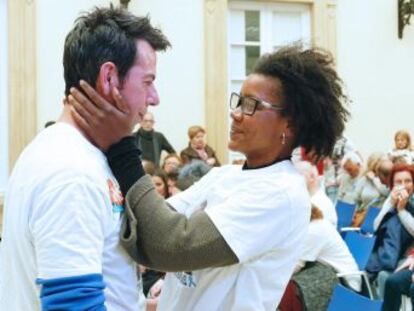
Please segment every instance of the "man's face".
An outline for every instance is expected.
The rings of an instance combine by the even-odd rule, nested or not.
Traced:
[[[359,165],[354,163],[349,160],[344,164],[343,169],[353,178],[354,178],[358,176],[360,172],[360,167]]]
[[[140,123],[141,127],[146,131],[150,131],[153,130],[154,125],[154,121],[155,122],[152,114],[150,113],[146,113],[143,118],[141,122]]]
[[[143,119],[149,105],[153,105],[154,106],[159,104],[159,99],[157,91],[155,87],[154,82],[156,75],[156,52],[146,40],[137,40],[136,44],[138,57],[133,65],[128,71],[120,88],[120,92],[129,107],[130,111],[135,117],[135,121],[138,123]]]
[[[231,150],[243,153],[247,158],[260,157],[266,154],[274,154],[276,149],[280,148],[282,133],[287,129],[287,120],[280,115],[280,113],[271,109],[267,109],[259,105],[253,116],[243,115],[239,108],[231,113],[232,120],[229,145]],[[278,95],[281,87],[280,81],[276,78],[272,78],[257,74],[251,74],[244,82],[241,89],[241,96],[250,96],[263,101],[273,104],[279,104],[280,100]]]

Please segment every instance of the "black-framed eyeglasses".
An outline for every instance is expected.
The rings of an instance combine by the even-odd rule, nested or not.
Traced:
[[[284,109],[284,108],[278,105],[272,104],[256,98],[248,96],[243,96],[237,93],[233,92],[232,94],[231,92],[230,102],[230,106],[231,110],[235,110],[240,107],[242,113],[246,115],[253,116],[258,106],[260,105],[264,107],[264,108],[271,109],[276,111],[280,111]]]

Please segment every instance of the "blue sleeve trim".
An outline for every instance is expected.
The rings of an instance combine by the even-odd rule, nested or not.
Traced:
[[[42,286],[40,294],[40,298],[43,311],[60,310],[80,310],[103,311],[107,310],[104,304],[105,300],[104,291],[105,286],[102,274],[86,274],[88,275],[74,276],[61,278],[47,279],[37,279],[36,283]]]

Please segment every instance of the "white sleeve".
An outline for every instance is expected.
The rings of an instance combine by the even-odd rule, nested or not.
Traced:
[[[184,191],[177,194],[167,199],[167,203],[171,205],[176,211],[186,215],[188,217],[193,213],[200,208],[204,206],[206,200],[206,196],[211,188],[214,184],[214,181],[217,175],[218,168],[212,168],[209,172],[193,185],[189,188]]]
[[[105,214],[111,207],[108,196],[94,184],[84,177],[70,178],[60,185],[46,187],[39,198],[35,202],[34,212],[31,217],[29,222],[38,265],[38,278],[47,279],[95,273],[102,273],[102,256],[105,233]]]
[[[259,255],[271,249],[276,245],[283,245],[288,237],[292,230],[292,219],[297,217],[291,201],[286,192],[270,187],[268,183],[262,182],[256,182],[251,184],[249,189],[238,193],[213,206],[209,205],[205,211],[213,222],[219,231],[238,258],[240,262],[244,262],[251,258]]]
[[[322,243],[326,241],[326,235],[325,237],[326,232],[324,232],[323,227],[323,220],[315,220],[310,222],[307,235],[305,238],[305,242],[303,245],[303,249],[302,254],[300,260],[304,261],[308,261],[312,262],[317,260],[319,256],[321,251],[324,247],[324,243]]]
[[[384,203],[379,213],[375,219],[374,218],[374,222],[373,226],[375,231],[377,230],[381,222],[384,217],[393,207],[391,204],[391,200],[390,196],[389,196]]]

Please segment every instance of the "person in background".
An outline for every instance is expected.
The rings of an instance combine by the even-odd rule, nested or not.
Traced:
[[[155,122],[153,114],[149,112],[147,112],[140,123],[141,126],[138,131],[134,134],[137,142],[138,146],[142,153],[142,159],[150,161],[154,163],[157,168],[160,164],[161,155],[162,151],[166,151],[168,153],[175,153],[174,149],[169,142],[162,133],[154,130],[154,126]]]
[[[365,171],[361,176],[356,186],[355,193],[355,202],[357,206],[352,222],[352,226],[356,227],[360,227],[364,220],[369,207],[374,206],[380,208],[389,194],[388,181],[389,175],[394,164],[382,153],[372,153],[367,160],[367,166]]]
[[[172,172],[179,172],[180,168],[182,167],[182,163],[181,159],[177,154],[173,153],[171,153],[165,157],[163,162],[162,169],[168,174]]]
[[[342,160],[343,173],[339,176],[338,181],[339,186],[337,199],[349,203],[354,204],[356,199],[356,186],[358,182],[362,168],[362,160],[360,156],[355,152],[351,152],[346,154]]]
[[[211,166],[220,166],[220,163],[216,156],[215,151],[211,147],[207,145],[205,140],[206,132],[201,126],[196,125],[192,126],[188,129],[188,136],[190,140],[188,147],[181,151],[180,156],[182,160],[183,165],[190,163],[194,160],[200,160],[205,162]]]
[[[289,286],[283,297],[279,307],[280,311],[297,311],[301,310],[326,311],[333,289],[338,282],[337,273],[349,275],[344,278],[344,282],[351,288],[357,292],[361,291],[361,278],[358,272],[358,267],[356,262],[344,241],[336,229],[331,223],[324,218],[322,212],[313,203],[311,213],[309,229],[305,239],[301,257]],[[300,306],[292,309],[292,304]]]
[[[385,282],[385,286],[384,290],[382,311],[399,311],[401,306],[402,300],[402,295],[406,295],[410,298],[412,310],[414,309],[414,277],[413,273],[414,265],[414,250],[412,249],[409,255],[406,259],[395,271],[395,272],[388,277]]]
[[[305,161],[300,161],[295,163],[295,167],[304,175],[309,193],[311,197],[311,203],[319,207],[319,210],[323,213],[323,218],[330,222],[336,229],[337,225],[337,216],[335,208],[332,202],[326,194],[321,184],[321,179],[318,174],[317,168],[309,162]]]
[[[393,162],[399,157],[403,157],[406,163],[411,165],[412,163],[413,165],[414,153],[411,144],[411,138],[409,132],[405,130],[400,130],[395,133],[394,139],[395,145],[393,149],[388,152],[388,155]]]
[[[127,131],[107,125],[121,122],[127,125],[131,123],[128,111],[110,108],[104,99],[86,85],[81,84],[88,97],[75,90],[71,94],[77,98],[70,102],[76,110],[74,117],[84,126],[87,133],[100,133],[93,136],[101,148],[107,150],[108,161],[119,178],[127,202],[129,218],[121,236],[126,250],[139,262],[152,268],[177,273],[167,273],[157,310],[275,310],[301,253],[301,247],[310,218],[310,200],[303,177],[289,160],[293,149],[300,145],[322,157],[331,154],[335,142],[342,133],[349,114],[345,105],[347,98],[342,91],[342,83],[335,70],[331,55],[317,48],[303,49],[299,46],[288,46],[260,57],[253,71],[242,84],[240,93],[232,93],[230,98],[231,126],[229,148],[233,151],[242,153],[246,158],[245,165],[230,165],[214,168],[190,188],[164,201],[154,189],[148,176],[143,176],[136,147]],[[96,122],[97,115],[87,113],[91,107],[99,107],[99,115],[104,114],[106,122]],[[120,99],[117,105],[126,106]]]
[[[354,145],[348,137],[342,136],[335,144],[334,150],[330,156],[324,158],[324,176],[325,190],[328,196],[335,205],[337,198],[338,186],[339,188],[338,179],[342,172],[341,164],[344,156],[350,152],[355,152],[361,156],[356,149]]]
[[[399,260],[403,258],[405,253],[414,242],[414,205],[413,201],[414,183],[414,168],[406,164],[394,165],[390,175],[390,186],[391,192],[380,211],[374,222],[374,226],[376,238],[376,242],[366,268],[372,281],[376,280],[380,297],[384,295],[384,285],[388,277],[397,267]]]
[[[156,189],[161,196],[165,199],[166,199],[170,196],[168,190],[167,174],[162,170],[157,168],[151,176],[153,182]]]
[[[121,224],[124,220],[124,199],[103,152],[92,144],[93,140],[75,122],[71,113],[71,105],[65,100],[62,113],[57,123],[41,131],[20,156],[11,175],[5,203],[3,237],[1,244],[0,287],[0,309],[5,310],[113,310],[131,311],[143,310],[145,301],[141,291],[141,283],[137,277],[136,265],[131,258],[119,245]],[[132,123],[140,121],[148,106],[159,104],[158,95],[153,83],[156,75],[156,51],[165,50],[170,44],[160,30],[152,27],[148,18],[135,16],[128,11],[112,7],[97,8],[79,17],[65,39],[63,61],[66,97],[72,88],[77,87],[80,79],[84,79],[113,107],[114,97],[121,96],[127,101],[126,107],[130,112]],[[113,94],[114,86],[119,90]],[[131,127],[127,126],[126,130],[131,132]]]
[[[46,128],[55,124],[57,122],[52,120],[51,121],[47,121],[44,126],[44,128]]]

